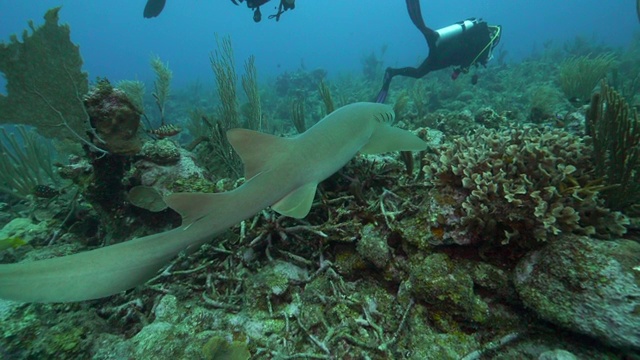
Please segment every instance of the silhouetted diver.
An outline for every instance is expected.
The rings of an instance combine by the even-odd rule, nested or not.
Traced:
[[[451,78],[456,79],[461,72],[468,72],[470,66],[480,64],[484,66],[491,57],[491,53],[500,40],[501,32],[501,26],[490,26],[480,19],[471,18],[454,24],[438,30],[432,30],[425,25],[422,17],[419,0],[406,0],[406,4],[409,15],[413,23],[423,35],[429,48],[429,55],[418,67],[386,68],[382,88],[377,97],[377,102],[385,102],[392,78],[397,75],[420,78],[432,71],[441,69],[451,66],[457,66]]]

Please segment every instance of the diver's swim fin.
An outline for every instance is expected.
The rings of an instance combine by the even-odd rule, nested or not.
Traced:
[[[167,0],[148,0],[143,13],[144,18],[150,18],[157,17],[162,11],[165,5],[166,1]]]
[[[413,23],[419,30],[423,35],[430,49],[435,48],[435,45],[438,38],[438,34],[433,30],[425,25],[422,15],[419,0],[406,0],[406,4],[409,15]]]

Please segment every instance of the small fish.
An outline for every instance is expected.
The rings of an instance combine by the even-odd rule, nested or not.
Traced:
[[[27,242],[22,239],[21,237],[15,236],[14,237],[10,237],[5,239],[0,240],[0,251],[2,251],[6,250],[10,248],[18,248],[21,246],[26,244]]]
[[[60,194],[60,191],[59,191],[48,185],[37,185],[33,190],[33,195],[40,198],[45,198],[49,199],[54,197]]]
[[[165,124],[156,129],[150,130],[148,132],[153,135],[154,135],[158,138],[161,139],[177,135],[178,134],[183,130],[179,127],[172,124]]]
[[[572,97],[567,100],[574,106],[579,107],[583,105],[585,105],[589,103],[589,101],[587,100],[582,99],[575,96]]]

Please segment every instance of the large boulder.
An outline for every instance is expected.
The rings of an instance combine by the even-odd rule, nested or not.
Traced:
[[[517,290],[523,302],[546,320],[576,332],[591,336],[615,347],[640,349],[640,243],[628,240],[602,241],[583,236],[568,235],[551,242],[543,248],[529,254],[521,260],[516,269],[514,279]]]

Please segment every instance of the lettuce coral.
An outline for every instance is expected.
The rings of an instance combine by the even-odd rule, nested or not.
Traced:
[[[500,131],[481,129],[470,135],[459,137],[444,145],[428,156],[427,164],[424,169],[433,188],[430,202],[422,216],[418,216],[431,231],[426,231],[429,237],[427,241],[433,244],[469,244],[481,242],[495,242],[505,244],[513,240],[524,241],[544,241],[563,233],[607,236],[611,234],[623,234],[628,219],[621,214],[604,208],[598,194],[602,187],[593,176],[591,158],[591,147],[584,138],[559,130],[540,130],[532,128],[519,128]]]

